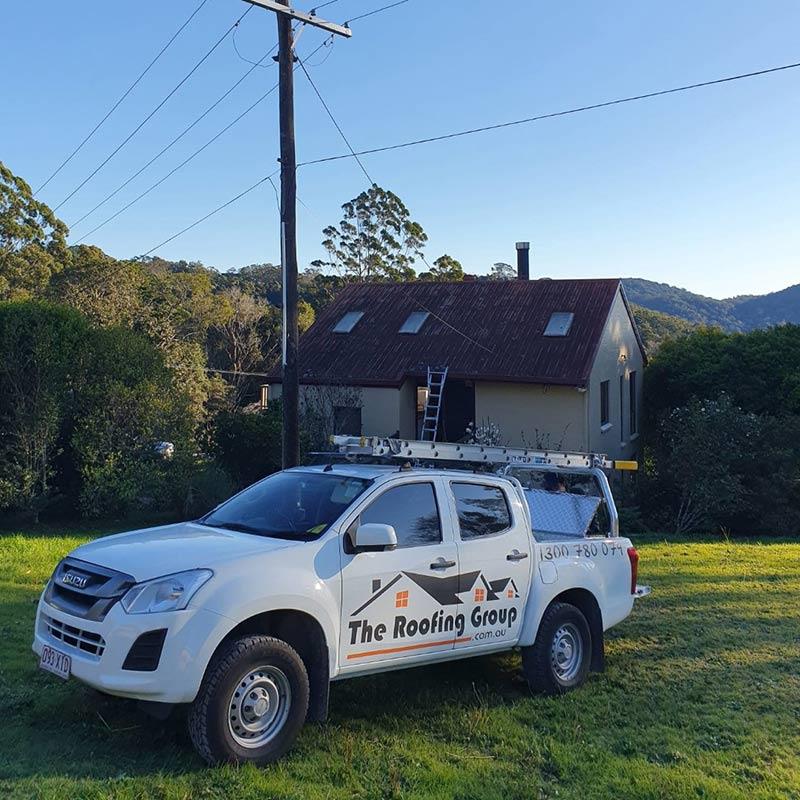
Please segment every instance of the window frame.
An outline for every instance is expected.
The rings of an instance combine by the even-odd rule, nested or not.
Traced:
[[[600,426],[602,431],[609,429],[612,425],[610,418],[610,380],[605,380],[600,382]]]
[[[478,480],[452,479],[448,481],[449,494],[452,500],[454,529],[457,530],[459,544],[474,541],[481,541],[504,535],[514,530],[516,523],[515,512],[504,487],[498,484]],[[457,484],[468,485],[494,489],[500,492],[506,505],[510,526],[494,533],[471,537],[463,539],[458,507],[458,501],[453,487]]]
[[[363,498],[364,504],[352,518],[348,518],[343,527],[342,539],[344,551],[349,555],[355,555],[354,543],[351,535],[354,531],[354,526],[358,526],[364,511],[390,491],[416,485],[429,485],[432,489],[439,523],[440,537],[438,541],[424,544],[408,545],[403,545],[398,541],[398,546],[389,552],[411,550],[423,547],[435,547],[446,543],[445,532],[445,522],[442,512],[442,507],[436,482],[430,478],[426,479],[409,480],[398,483],[391,483],[383,487],[377,487],[375,492]]]
[[[638,416],[637,397],[638,391],[637,382],[637,370],[631,370],[628,377],[629,414],[629,421],[630,435],[633,436],[639,434],[638,425]]]

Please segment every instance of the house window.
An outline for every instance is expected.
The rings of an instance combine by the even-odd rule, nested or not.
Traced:
[[[624,443],[624,376],[619,376],[619,414],[620,436],[620,441]]]
[[[410,313],[408,317],[401,327],[398,333],[407,334],[414,334],[418,333],[424,323],[429,316],[429,312],[425,311],[415,311]]]
[[[377,523],[391,525],[395,530],[399,548],[437,544],[442,541],[440,519],[433,484],[426,482],[401,485],[388,490],[379,496],[361,515],[358,524]]]
[[[574,317],[573,312],[554,312],[551,315],[544,331],[544,336],[553,337],[563,337],[567,336],[571,327]]]
[[[610,417],[609,396],[610,382],[607,380],[600,383],[600,418],[601,427],[606,426],[610,424]]]
[[[482,536],[498,534],[509,529],[512,525],[511,516],[504,492],[499,487],[467,483],[451,483],[452,491],[455,498],[461,538],[463,540],[478,538]]]
[[[362,411],[360,407],[334,406],[334,434],[353,435],[361,435],[362,429],[362,420],[361,415]]]
[[[351,311],[344,314],[337,324],[333,327],[333,332],[346,334],[351,332],[355,326],[363,316],[364,312],[360,311]]]
[[[474,602],[485,602],[485,588],[476,588],[474,591]]]
[[[396,608],[407,608],[409,603],[409,593],[407,589],[403,591],[398,591],[396,594]]]
[[[637,373],[633,370],[629,375],[629,418],[630,434],[632,435],[638,432],[637,405]]]

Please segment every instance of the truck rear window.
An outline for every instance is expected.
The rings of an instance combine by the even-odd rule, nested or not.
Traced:
[[[504,492],[499,487],[470,483],[454,483],[450,485],[455,498],[461,538],[462,540],[497,534],[510,528],[512,524],[510,513]]]

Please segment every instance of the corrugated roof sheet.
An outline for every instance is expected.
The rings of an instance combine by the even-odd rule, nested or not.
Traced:
[[[611,305],[620,286],[619,279],[557,280],[534,280],[484,281],[453,283],[353,284],[343,289],[301,339],[299,355],[301,382],[399,386],[407,376],[425,377],[428,366],[449,366],[449,376],[454,378],[575,385],[582,385],[587,381]],[[545,337],[543,333],[552,312],[574,312],[574,320],[567,337]],[[418,334],[400,334],[399,330],[412,311],[431,312]],[[336,334],[331,331],[345,313],[359,310],[365,313],[349,334]]]

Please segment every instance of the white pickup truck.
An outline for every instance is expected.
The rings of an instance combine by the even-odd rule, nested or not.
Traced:
[[[199,520],[109,536],[80,546],[58,564],[38,603],[33,648],[43,668],[64,678],[73,677],[105,693],[143,701],[151,712],[165,712],[175,704],[190,704],[189,731],[197,751],[208,762],[273,762],[291,747],[305,721],[326,718],[330,681],[379,672],[521,648],[523,673],[533,691],[554,695],[581,685],[590,670],[604,669],[604,631],[624,619],[646,587],[637,587],[637,554],[630,541],[619,537],[613,500],[605,475],[588,456],[575,468],[569,458],[505,468],[503,474],[402,465],[336,463],[291,469],[270,476],[234,496]]]

